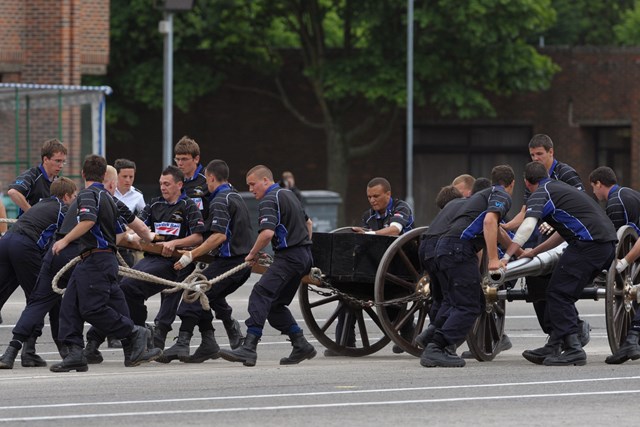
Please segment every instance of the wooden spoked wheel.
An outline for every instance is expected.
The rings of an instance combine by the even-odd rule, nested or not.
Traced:
[[[636,298],[631,292],[633,286],[640,282],[640,265],[636,261],[619,274],[616,270],[616,261],[615,259],[607,274],[607,285],[605,303],[605,312],[608,340],[612,353],[617,351],[626,338],[637,309]],[[618,243],[616,249],[616,259],[621,259],[626,256],[639,238],[636,232],[631,226],[623,226],[618,231]]]
[[[327,289],[321,286],[301,284],[298,295],[299,302],[303,317],[309,330],[313,335],[324,347],[341,356],[359,357],[369,355],[378,351],[387,345],[391,341],[385,334],[378,316],[372,306],[364,307],[354,301],[355,299],[364,300],[371,300],[370,285],[362,287],[362,284],[347,284],[341,283],[340,289],[346,289],[353,300],[332,293]],[[332,233],[352,233],[351,227],[343,227],[332,231]],[[337,327],[339,322],[342,326],[341,331]]]
[[[415,339],[425,326],[426,321],[432,301],[429,289],[429,277],[422,272],[418,252],[421,235],[428,227],[421,227],[412,230],[397,238],[388,248],[382,258],[376,274],[375,283],[375,292],[376,310],[386,335],[396,344],[406,352],[419,357],[423,349],[415,343]],[[385,305],[394,301],[406,299],[406,303]]]
[[[467,337],[467,344],[471,352],[478,361],[492,361],[498,353],[498,346],[504,331],[506,311],[506,304],[504,300],[494,301],[487,300],[484,311],[479,315]],[[487,268],[487,260],[484,252],[481,261],[481,277],[485,277],[488,273]]]

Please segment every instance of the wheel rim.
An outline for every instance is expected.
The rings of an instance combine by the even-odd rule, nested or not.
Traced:
[[[421,235],[429,227],[421,227],[412,230],[397,238],[384,253],[377,271],[375,281],[375,292],[376,310],[386,334],[396,344],[406,352],[419,357],[423,349],[415,343],[415,338],[423,330],[432,301],[428,289],[429,277],[422,272],[419,259],[418,250]],[[425,298],[405,303],[398,307],[384,306],[380,305],[393,299],[414,296],[418,296],[418,289]],[[411,323],[415,323],[411,336],[403,337],[400,332],[402,327]]]
[[[629,252],[639,237],[636,232],[631,226],[623,226],[618,231],[618,243],[616,247],[616,258],[613,262],[607,274],[607,284],[605,302],[605,312],[608,340],[612,353],[616,352],[624,341],[636,312],[634,301],[636,299],[630,294],[631,287],[639,282],[640,265],[636,262],[629,266],[619,274],[616,269],[616,260],[624,258]]]
[[[467,344],[474,357],[479,361],[490,361],[494,359],[498,352],[498,346],[501,338],[504,332],[506,309],[506,305],[505,301],[500,301],[492,302],[487,300],[484,311],[479,315],[467,337]],[[481,277],[485,277],[488,273],[487,268],[486,250],[481,258]]]
[[[318,295],[309,289],[314,285],[302,284],[299,290],[299,301],[302,314],[308,328],[316,339],[326,348],[344,356],[358,357],[368,355],[377,352],[388,344],[390,340],[385,334],[380,321],[373,308],[369,307],[362,308],[351,305],[337,295],[327,296]],[[355,319],[355,347],[347,346],[347,335],[335,336],[336,327],[340,314],[345,316],[345,325],[349,324],[349,318]],[[331,314],[322,321],[318,321],[328,310]]]

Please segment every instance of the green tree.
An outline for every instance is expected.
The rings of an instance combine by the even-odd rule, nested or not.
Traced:
[[[614,27],[621,22],[626,11],[633,8],[634,0],[612,0],[604,1],[582,0],[551,0],[551,6],[557,13],[557,20],[555,24],[542,34],[547,45],[567,45],[571,46],[588,45],[617,45]]]
[[[385,141],[406,101],[406,0],[199,0],[194,11],[176,15],[175,100],[177,106],[186,111],[191,101],[214,90],[225,79],[225,71],[241,63],[273,78],[273,91],[246,87],[237,89],[258,91],[279,100],[301,122],[326,134],[327,187],[346,198],[350,161],[370,154]],[[444,116],[467,118],[496,114],[489,99],[493,96],[546,89],[557,68],[549,58],[538,53],[528,40],[534,40],[554,23],[555,13],[548,0],[426,0],[415,2],[415,98],[417,103],[436,110]],[[112,0],[112,54],[107,83],[129,97],[110,109],[119,119],[136,120],[126,107],[127,103],[141,102],[152,108],[160,108],[162,99],[161,64],[162,41],[156,29],[161,14],[149,9],[149,2],[142,0]],[[312,93],[317,113],[313,116],[306,115],[292,104],[288,88],[279,75],[285,60],[283,54],[293,49],[299,53],[302,63],[301,72]],[[367,118],[353,124],[355,110]]]
[[[615,26],[614,29],[616,36],[616,40],[619,44],[629,46],[636,46],[640,45],[640,1],[636,0],[633,8],[627,10],[623,15],[620,23]]]

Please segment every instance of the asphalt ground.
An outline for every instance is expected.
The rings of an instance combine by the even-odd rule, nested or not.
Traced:
[[[592,325],[591,341],[586,348],[589,363],[581,367],[549,367],[533,365],[520,356],[523,350],[543,345],[546,338],[539,328],[531,306],[521,301],[507,302],[506,331],[513,343],[513,348],[500,354],[491,362],[468,361],[465,368],[422,368],[415,356],[393,354],[389,345],[376,353],[362,358],[324,357],[322,346],[311,336],[307,337],[319,352],[315,358],[294,366],[280,366],[279,359],[290,352],[290,343],[268,326],[258,348],[258,362],[254,368],[218,359],[199,364],[185,364],[175,361],[170,364],[151,363],[133,368],[124,368],[122,350],[102,348],[104,363],[90,366],[87,373],[51,373],[48,368],[22,368],[18,357],[13,370],[0,370],[0,423],[10,425],[102,426],[107,425],[164,426],[185,425],[283,426],[446,425],[544,425],[585,426],[633,423],[640,390],[640,360],[614,366],[603,363],[609,351],[604,316],[604,301],[581,300],[577,304],[582,317]],[[11,330],[24,306],[24,297],[19,290],[2,310],[4,322],[0,327],[0,342],[3,352],[11,337]],[[229,299],[239,320],[246,318],[246,301],[257,276],[253,277]],[[38,351],[50,364],[60,361],[47,326],[38,344]],[[223,326],[216,320],[217,338],[222,347],[228,348]],[[301,326],[305,328],[296,299],[291,307]],[[159,304],[159,296],[149,300],[150,313],[155,315]],[[191,343],[193,351],[200,342],[197,331]],[[177,335],[178,323],[169,337]]]

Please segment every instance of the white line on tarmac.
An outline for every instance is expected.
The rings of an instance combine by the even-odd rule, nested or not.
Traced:
[[[0,410],[52,408],[95,406],[130,405],[157,403],[172,403],[206,401],[239,400],[293,397],[315,397],[320,396],[388,393],[444,390],[500,388],[505,387],[567,384],[586,383],[597,383],[617,381],[632,381],[640,379],[640,376],[623,377],[587,378],[582,379],[543,381],[517,382],[504,383],[439,386],[392,388],[360,390],[347,390],[316,392],[270,394],[202,397],[167,399],[114,401],[110,402],[87,402],[33,405],[0,406]],[[549,396],[546,394],[534,396]],[[445,402],[450,399],[440,399]]]
[[[433,399],[385,401],[377,401],[338,403],[295,405],[261,406],[207,409],[163,411],[130,412],[95,414],[86,414],[5,418],[0,418],[0,422],[33,421],[109,418],[130,416],[134,417],[160,415],[197,414],[232,412],[288,410],[313,409],[365,406],[422,404],[435,403],[444,403],[470,401],[502,400],[506,399],[517,400],[539,398],[547,398],[608,395],[640,394],[640,390],[615,390],[611,391],[585,392],[546,394],[514,395],[506,396],[505,395]]]

